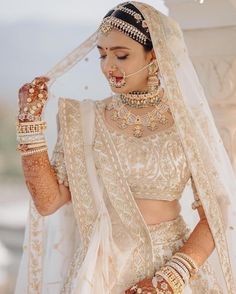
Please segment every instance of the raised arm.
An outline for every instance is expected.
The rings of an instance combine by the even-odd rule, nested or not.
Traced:
[[[18,149],[21,153],[22,157],[22,167],[26,184],[36,207],[39,213],[44,216],[53,213],[71,199],[70,192],[67,179],[60,181],[59,163],[60,155],[61,156],[59,137],[53,154],[53,162],[51,163],[48,156],[47,146],[43,132],[46,127],[46,123],[41,120],[42,112],[48,96],[46,82],[47,84],[48,79],[44,77],[40,77],[35,79],[32,83],[24,85],[19,91],[19,112],[17,124],[17,129]]]

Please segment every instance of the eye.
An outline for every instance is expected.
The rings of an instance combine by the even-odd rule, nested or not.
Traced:
[[[124,60],[127,59],[128,55],[124,55],[126,56],[118,56],[116,57],[120,60]]]
[[[106,55],[102,55],[98,58],[101,59],[105,59]]]

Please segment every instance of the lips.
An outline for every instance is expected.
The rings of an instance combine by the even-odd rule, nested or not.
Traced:
[[[123,78],[124,77],[116,76],[110,76],[111,79],[115,79],[116,81],[117,82],[122,80]]]

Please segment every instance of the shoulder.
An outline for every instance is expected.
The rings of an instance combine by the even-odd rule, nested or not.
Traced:
[[[103,99],[95,100],[95,103],[98,104],[99,104],[104,107],[111,102],[112,98],[112,96],[108,96],[110,97],[107,97]]]
[[[91,104],[95,106],[95,105],[100,103],[105,105],[109,103],[112,99],[112,96],[110,96],[103,99],[95,100],[87,98],[82,100],[74,99],[73,98],[59,97],[58,102],[58,108],[60,109],[70,107],[80,108],[80,105],[83,104],[91,105]]]

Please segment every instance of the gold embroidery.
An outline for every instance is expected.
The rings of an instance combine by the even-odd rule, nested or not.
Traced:
[[[106,188],[104,193],[104,197],[112,222],[113,237],[119,248],[123,248],[125,253],[126,247],[135,244],[131,258],[115,286],[114,293],[121,293],[137,282],[137,281],[154,274],[155,270],[166,262],[187,240],[190,234],[190,230],[185,225],[182,218],[178,217],[176,220],[162,223],[154,226],[145,224],[125,181],[121,167],[118,162],[116,151],[112,142],[111,134],[106,129],[101,118],[98,105],[96,120],[96,134],[94,147],[96,164],[98,175],[103,181]],[[74,208],[77,220],[82,234],[86,234],[81,239],[87,238],[85,242],[89,242],[90,236],[90,231],[89,227],[92,223],[92,217],[90,213],[91,202],[89,206],[89,191],[87,188],[86,168],[83,164],[84,158],[80,121],[78,120],[79,112],[78,101],[62,101],[60,110],[64,109],[63,119],[68,119],[63,124],[65,128],[63,134],[66,138],[66,147],[73,141],[73,148],[70,152],[74,152],[70,162],[67,157],[72,155],[66,151],[65,158],[66,165],[69,177],[72,172],[74,173],[73,178],[76,184],[80,178],[77,189],[72,191]],[[86,252],[85,246],[80,246],[73,258],[64,288],[61,293],[65,294],[69,294],[73,288],[73,281],[75,281],[80,266]],[[203,294],[205,290],[215,289],[217,294],[220,292],[212,272],[208,267],[208,271],[204,270],[199,277],[198,284],[202,292],[192,292],[195,294]],[[208,285],[204,284],[205,274],[207,273]],[[85,196],[78,193],[81,188],[86,194]],[[77,166],[78,170],[73,169],[72,164]],[[80,138],[74,137],[76,132]],[[71,132],[64,132],[69,129]]]
[[[171,127],[152,135],[137,139],[120,132],[113,130],[109,130],[119,155],[123,172],[126,179],[135,198],[139,198],[163,200],[171,201],[180,198],[185,187],[190,177],[190,173],[184,152],[175,125]],[[95,141],[95,150],[100,153],[99,149],[100,145],[96,145],[99,141]],[[101,107],[105,108],[105,102]]]
[[[216,247],[220,261],[228,291],[231,294],[236,293],[235,284],[229,258],[224,226],[221,210],[217,201],[217,195],[221,195],[225,193],[219,186],[214,167],[212,158],[209,156],[202,157],[207,151],[198,142],[202,142],[202,138],[197,137],[202,135],[193,127],[194,123],[185,105],[185,100],[182,95],[176,76],[176,72],[178,65],[173,54],[168,47],[168,40],[166,40],[165,30],[167,27],[163,16],[150,10],[145,4],[135,2],[135,6],[142,11],[144,17],[149,24],[149,29],[154,42],[153,45],[156,50],[156,54],[160,70],[166,87],[165,90],[168,94],[170,107],[171,111],[174,116],[178,126],[178,129],[186,155],[191,172],[205,212],[207,217],[210,228],[216,243]],[[177,24],[172,20],[168,19],[172,24],[168,24],[168,28],[172,28],[172,32],[168,32],[169,40],[173,41],[174,38],[178,39],[183,38],[181,30]],[[179,55],[184,54],[183,48],[177,48]],[[159,23],[159,26],[153,26],[154,23]],[[203,129],[204,133],[207,130]]]
[[[84,248],[84,252],[86,252],[91,234],[94,222],[96,218],[96,211],[94,202],[92,201],[91,192],[91,188],[87,178],[87,173],[84,155],[84,148],[80,118],[80,102],[72,99],[66,99],[60,98],[59,103],[59,114],[60,122],[64,144],[64,154],[66,167],[68,175],[72,184],[70,188],[75,216],[82,236],[82,244]]]
[[[65,164],[63,146],[63,141],[62,134],[59,130],[58,134],[57,141],[54,148],[50,162],[56,174],[57,178],[59,184],[63,184],[68,187],[69,185],[67,173]]]
[[[44,217],[40,216],[31,200],[30,207],[30,216],[29,239],[29,261],[28,290],[28,294],[37,294],[41,293],[42,289],[42,277],[43,255],[43,234],[42,230],[44,222]]]

